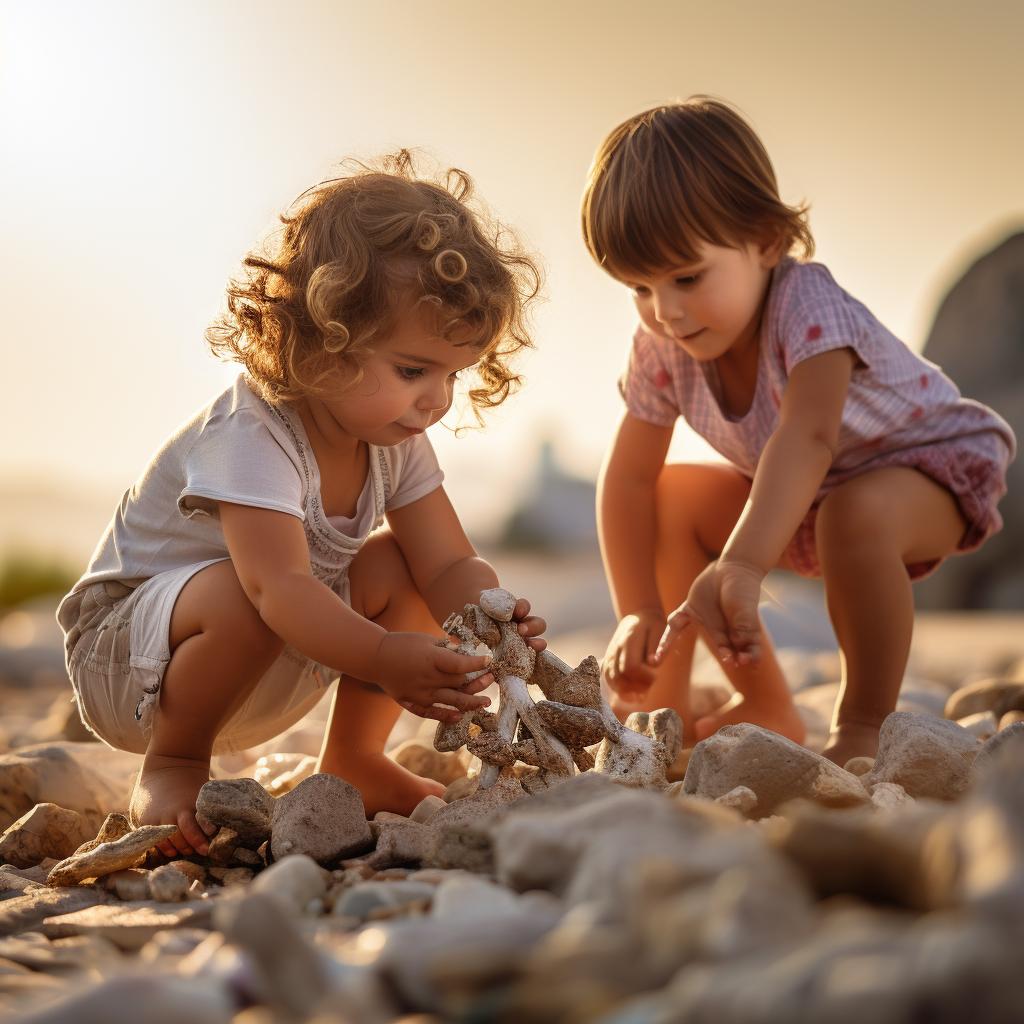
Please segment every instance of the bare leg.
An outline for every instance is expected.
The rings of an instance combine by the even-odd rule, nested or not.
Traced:
[[[264,624],[241,587],[231,561],[223,561],[203,569],[188,581],[178,598],[171,617],[170,634],[171,659],[165,673],[147,752],[131,799],[130,815],[134,824],[178,824],[179,832],[159,848],[167,855],[205,853],[208,846],[207,837],[195,820],[195,802],[200,788],[209,778],[209,767],[214,739],[283,650],[283,642]]]
[[[390,733],[402,709],[394,700],[377,687],[345,675],[339,681],[317,770],[337,775],[359,788],[368,817],[383,809],[408,815],[426,795],[442,795],[444,785],[412,774],[383,753]],[[349,571],[352,607],[390,631],[410,631],[443,635],[414,584],[401,550],[388,532],[377,533],[362,546]]]
[[[710,464],[667,464],[658,480],[656,575],[663,608],[668,612],[682,604],[697,576],[723,548],[749,496],[750,481],[729,466]],[[748,722],[776,731],[801,743],[806,731],[766,634],[761,661],[754,665],[724,667],[727,676],[737,690],[736,698],[724,708],[693,723],[689,703],[689,683],[697,631],[691,627],[682,634],[666,661],[655,670],[655,681],[641,703],[627,703],[614,694],[611,706],[622,719],[632,711],[672,707],[683,717],[686,744],[708,737],[723,725]]]
[[[842,651],[842,684],[832,723],[831,735],[823,754],[841,766],[854,756],[874,756],[877,751],[879,726],[895,708],[910,649],[914,615],[911,583],[904,565],[953,554],[967,526],[951,493],[918,470],[890,466],[858,477],[836,488],[823,500],[816,522],[817,551],[826,587],[829,614]]]

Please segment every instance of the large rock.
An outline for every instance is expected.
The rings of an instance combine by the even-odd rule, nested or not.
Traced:
[[[868,788],[882,782],[897,783],[912,797],[953,800],[966,788],[971,778],[972,764],[980,748],[978,741],[970,732],[954,722],[927,715],[908,712],[895,712],[886,718],[880,730],[879,745],[874,767],[867,778]]]
[[[253,779],[211,780],[201,788],[196,804],[196,813],[219,827],[227,827],[235,832],[241,845],[255,849],[271,837],[271,823],[275,808],[275,798]]]
[[[1024,233],[1015,234],[976,261],[954,286],[943,301],[922,354],[940,365],[958,386],[962,394],[990,406],[1008,422],[1019,441],[1024,435]],[[1023,608],[1024,604],[1024,459],[1018,457],[1007,471],[1008,492],[998,505],[1005,527],[974,552],[947,560],[932,577],[915,585],[915,600],[919,608]]]
[[[55,887],[72,886],[91,878],[98,878],[116,871],[141,865],[144,861],[148,852],[177,832],[177,825],[146,825],[113,842],[104,843],[84,853],[77,853],[55,865],[47,876],[47,884]]]
[[[6,829],[37,804],[50,803],[75,811],[84,817],[94,833],[109,813],[126,811],[136,773],[141,765],[141,756],[113,750],[100,743],[55,742],[20,749],[16,752],[0,756],[0,828]]]
[[[744,723],[725,726],[712,736],[697,744],[691,756],[683,783],[684,794],[713,800],[725,796],[738,787],[746,787],[756,795],[757,803],[748,813],[751,817],[760,818],[770,815],[782,804],[791,799],[808,799],[828,807],[849,807],[867,803],[871,798],[860,780],[825,758],[778,734],[754,725]]]
[[[360,793],[353,785],[330,773],[319,773],[303,781],[291,791],[277,799],[273,812],[271,850],[275,859],[298,853],[305,854],[321,864],[330,864],[363,852],[374,844]]]
[[[944,718],[956,721],[977,713],[988,712],[994,713],[997,719],[1008,711],[1024,708],[1024,682],[1001,677],[981,679],[957,689],[949,698],[944,708]]]
[[[80,814],[52,803],[42,803],[37,805],[7,829],[0,841],[0,859],[20,868],[36,865],[45,858],[63,859],[76,851],[80,845],[91,839],[95,832]]]
[[[0,906],[0,935],[9,935],[38,928],[41,922],[51,917],[70,913],[101,904],[113,903],[116,898],[110,893],[90,887],[57,889],[41,888],[29,891],[22,895],[5,900]]]

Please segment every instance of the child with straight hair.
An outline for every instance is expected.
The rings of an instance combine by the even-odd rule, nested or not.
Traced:
[[[338,775],[360,789],[368,816],[384,809],[408,814],[424,796],[444,792],[441,784],[415,776],[384,755],[385,744],[401,709],[447,722],[490,702],[478,693],[494,680],[485,657],[468,657],[437,645],[440,622],[499,583],[493,569],[476,555],[441,484],[443,476],[424,430],[449,411],[457,378],[467,374],[473,412],[499,405],[520,382],[509,360],[530,344],[525,317],[540,284],[534,261],[472,201],[472,181],[457,169],[437,181],[418,176],[407,151],[372,166],[349,162],[343,175],[306,191],[281,217],[283,226],[267,246],[248,254],[242,277],[229,286],[227,310],[206,334],[213,351],[245,367],[234,382],[172,435],[122,500],[85,573],[57,611],[66,639],[67,664],[84,722],[107,744],[146,755],[129,808],[134,824],[176,824],[180,830],[160,848],[166,853],[206,853],[209,840],[195,817],[196,794],[209,777],[211,756],[259,745],[299,720],[339,680],[317,770]],[[514,609],[519,631],[539,651],[544,624],[521,599]]]
[[[880,725],[895,707],[909,652],[914,612],[911,585],[953,554],[974,550],[1003,525],[996,506],[1005,489],[1005,469],[1016,453],[1012,430],[993,410],[964,398],[938,367],[914,353],[835,283],[825,266],[805,261],[814,251],[805,208],[782,204],[771,162],[759,138],[742,117],[722,102],[700,96],[637,114],[613,130],[597,150],[585,189],[581,214],[586,245],[599,266],[630,289],[641,320],[620,385],[626,409],[601,474],[598,503],[601,544],[619,621],[602,665],[618,714],[670,705],[682,716],[692,743],[728,724],[749,721],[801,742],[806,733],[757,612],[762,579],[775,566],[824,580],[828,609],[841,649],[843,681],[824,755],[839,764],[876,753]],[[698,631],[721,661],[737,692],[728,705],[693,722],[688,700],[691,660]],[[681,415],[729,464],[665,464],[674,425]]]

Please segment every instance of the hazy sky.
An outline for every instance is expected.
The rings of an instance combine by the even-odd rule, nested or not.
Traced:
[[[485,523],[524,479],[541,435],[551,435],[563,464],[581,474],[594,475],[621,407],[614,387],[636,319],[626,292],[593,266],[580,240],[577,202],[593,150],[608,129],[638,109],[700,91],[737,103],[763,135],[787,201],[810,200],[819,256],[843,285],[912,345],[922,345],[937,299],[970,257],[1024,221],[1024,78],[1019,70],[1024,4],[1008,2],[645,2],[422,3],[231,0],[61,3],[33,0],[4,7],[2,124],[3,296],[0,478],[17,487],[29,479],[55,480],[70,490],[97,489],[115,501],[164,438],[235,373],[206,356],[202,335],[231,269],[278,211],[344,156],[417,145],[470,172],[501,217],[520,229],[548,264],[547,300],[537,320],[538,351],[524,364],[530,387],[501,410],[486,433],[457,440],[437,427],[432,433],[457,504],[469,524]],[[677,451],[700,450],[680,429]]]

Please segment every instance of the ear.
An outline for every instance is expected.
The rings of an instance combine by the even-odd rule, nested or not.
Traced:
[[[760,258],[760,264],[763,269],[772,269],[779,264],[785,254],[784,248],[785,242],[782,232],[775,228],[767,230],[758,243]]]

